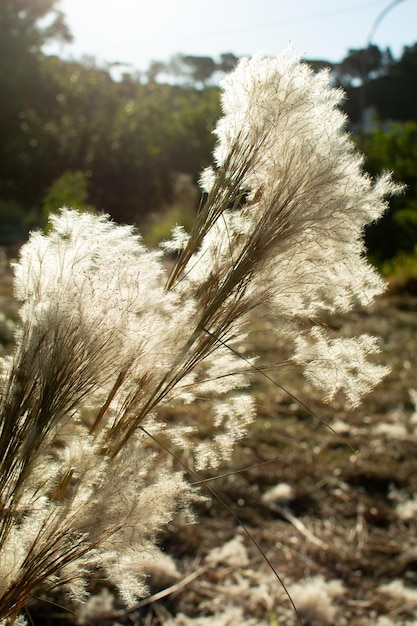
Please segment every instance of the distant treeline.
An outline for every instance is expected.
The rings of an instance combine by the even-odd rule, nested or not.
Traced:
[[[2,96],[0,111],[0,242],[24,236],[29,228],[45,224],[48,212],[64,204],[106,211],[117,221],[141,224],[149,215],[163,211],[173,203],[178,178],[186,176],[196,184],[202,169],[210,163],[214,140],[211,132],[220,114],[218,80],[239,61],[233,53],[224,53],[218,58],[178,55],[166,61],[153,61],[145,72],[126,72],[114,78],[115,66],[98,67],[93,60],[69,61],[42,53],[43,45],[51,39],[71,40],[64,17],[56,8],[56,0],[4,0],[0,5],[0,92]],[[407,193],[395,201],[386,219],[368,232],[369,251],[379,263],[394,257],[401,251],[412,252],[417,236],[417,45],[405,49],[400,59],[395,60],[390,53],[371,46],[366,50],[351,50],[341,63],[331,64],[323,60],[308,60],[315,71],[326,67],[330,69],[333,83],[344,88],[347,95],[344,105],[353,132],[367,156],[366,166],[373,175],[386,167],[409,186]]]

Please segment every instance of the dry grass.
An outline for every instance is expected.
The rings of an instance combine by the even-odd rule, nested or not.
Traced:
[[[294,371],[284,369],[270,373],[282,388],[260,378],[255,390],[260,417],[234,452],[233,460],[221,472],[226,475],[210,483],[229,504],[269,557],[287,586],[320,575],[326,580],[339,580],[347,591],[335,600],[338,608],[338,624],[369,626],[376,624],[379,616],[387,616],[396,625],[411,623],[416,616],[414,603],[389,593],[380,586],[399,580],[411,587],[417,583],[416,519],[400,519],[398,505],[412,499],[417,490],[417,425],[412,418],[414,410],[409,390],[417,387],[417,298],[386,295],[371,311],[358,311],[336,321],[342,335],[369,332],[382,339],[381,361],[392,364],[392,374],[356,409],[350,412],[341,399],[323,406],[307,383]],[[198,511],[199,524],[171,526],[164,540],[163,549],[173,557],[183,578],[198,570],[200,576],[191,576],[183,586],[176,581],[175,592],[130,614],[119,615],[118,622],[141,625],[162,624],[170,615],[180,613],[190,616],[207,612],[223,585],[233,586],[234,567],[206,566],[205,557],[215,546],[221,546],[239,533],[235,520],[220,502],[210,498]],[[31,617],[36,624],[71,624],[71,606],[65,600],[63,608],[51,608],[50,601],[61,603],[63,598],[55,597],[42,600],[31,609]],[[16,307],[10,292],[10,273],[2,271],[0,309],[8,319],[14,319]],[[251,562],[238,573],[250,585],[251,573],[266,569],[262,557],[253,545],[246,545]],[[283,595],[281,605],[272,607],[280,626],[295,624],[295,617]],[[261,496],[280,482],[291,486],[287,501],[267,501]],[[261,345],[263,359],[272,365],[285,351],[285,345]],[[305,404],[348,440],[349,444],[309,413]],[[254,619],[266,619],[258,607],[253,607]],[[326,623],[323,616],[314,622],[310,616],[305,624]],[[301,400],[301,405],[283,389],[288,390]],[[255,340],[259,351],[259,336]]]

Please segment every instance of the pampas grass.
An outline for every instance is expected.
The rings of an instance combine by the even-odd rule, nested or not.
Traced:
[[[166,450],[179,459],[185,452],[196,480],[196,470],[218,467],[257,415],[249,389],[252,371],[261,371],[254,356],[246,353],[246,336],[258,319],[267,315],[288,345],[291,359],[328,400],[343,392],[353,405],[387,374],[387,368],[374,362],[378,342],[368,336],[341,339],[320,325],[319,317],[372,302],[385,286],[366,260],[362,237],[364,226],[378,218],[386,209],[386,196],[398,190],[387,175],[373,183],[362,171],[362,162],[344,129],[345,120],[338,107],[342,93],[330,87],[327,73],[315,74],[298,60],[283,54],[274,59],[243,59],[223,84],[223,116],[217,126],[213,167],[202,174],[203,201],[190,234],[179,228],[163,249],[180,251],[171,274],[165,274],[161,251],[147,251],[139,235],[131,227],[114,225],[108,217],[64,209],[52,218],[48,235],[33,232],[15,267],[15,293],[21,304],[14,356],[1,360],[0,487],[2,513],[0,528],[0,616],[3,624],[21,624],[21,612],[41,591],[62,585],[77,602],[88,600],[87,582],[93,571],[102,572],[128,607],[146,594],[145,580],[160,532],[179,510],[192,520],[192,503],[202,495],[164,456]],[[187,409],[203,401],[211,435],[202,438]],[[184,407],[175,422],[163,422],[165,407]]]

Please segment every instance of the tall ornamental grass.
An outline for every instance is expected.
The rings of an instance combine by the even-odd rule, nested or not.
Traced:
[[[148,251],[132,227],[115,225],[108,217],[64,209],[52,218],[49,234],[32,233],[15,267],[15,294],[22,305],[14,355],[1,362],[0,480],[1,515],[0,536],[0,616],[2,624],[23,624],[22,610],[40,593],[61,584],[75,600],[84,601],[90,573],[99,572],[116,587],[127,606],[146,594],[144,579],[160,532],[179,510],[192,518],[192,502],[200,496],[166,452],[185,457],[194,471],[216,467],[230,457],[234,445],[257,415],[249,387],[257,359],[244,350],[250,327],[264,316],[273,321],[274,332],[285,338],[292,360],[329,401],[340,391],[354,404],[386,375],[386,368],[375,363],[376,340],[369,336],[341,338],[320,322],[321,315],[347,311],[356,305],[368,305],[384,289],[380,277],[367,262],[363,242],[363,227],[379,218],[386,208],[385,196],[398,190],[387,175],[371,182],[345,130],[345,118],[338,108],[343,94],[330,86],[327,72],[315,74],[299,60],[282,53],[279,57],[243,59],[223,83],[223,116],[217,125],[213,167],[202,173],[203,201],[190,234],[178,227],[163,249],[180,252],[169,276],[162,261],[164,251]],[[211,425],[209,437],[199,433],[199,423],[192,419],[194,403],[204,406],[205,421]],[[171,406],[182,407],[169,422],[163,420]]]

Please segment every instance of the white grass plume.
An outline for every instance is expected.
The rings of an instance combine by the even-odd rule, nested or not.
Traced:
[[[296,59],[281,55],[274,59],[243,59],[223,84],[223,118],[218,122],[214,168],[202,175],[205,197],[191,234],[181,237],[183,249],[170,276],[166,276],[159,253],[148,251],[130,227],[116,226],[107,217],[65,210],[53,217],[49,234],[34,233],[23,249],[15,269],[16,294],[22,304],[14,358],[2,360],[0,412],[0,490],[3,515],[0,527],[0,618],[11,625],[25,605],[45,588],[64,584],[80,599],[91,570],[103,570],[128,605],[144,592],[145,565],[155,548],[156,535],[180,508],[186,511],[196,492],[181,474],[162,462],[155,440],[170,449],[186,449],[199,467],[214,467],[229,457],[233,444],[255,417],[253,399],[246,393],[254,358],[240,358],[252,321],[265,314],[273,317],[277,332],[286,336],[294,361],[304,367],[310,380],[329,398],[341,391],[354,403],[386,374],[386,369],[367,361],[378,348],[372,338],[334,338],[317,324],[320,314],[348,310],[357,303],[368,304],[384,289],[380,278],[366,261],[362,238],[364,226],[384,213],[386,195],[397,190],[387,175],[374,184],[362,171],[362,163],[344,129],[344,119],[338,108],[342,93],[329,87],[327,73],[316,75]],[[202,439],[191,408],[197,403],[204,403],[206,436]],[[176,405],[185,408],[174,423],[165,424],[160,414],[164,407]]]

